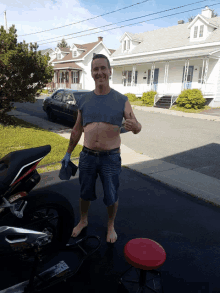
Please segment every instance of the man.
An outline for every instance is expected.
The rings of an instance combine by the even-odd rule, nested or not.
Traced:
[[[70,155],[77,144],[84,129],[84,147],[80,154],[79,167],[79,179],[81,187],[80,208],[81,219],[77,226],[73,230],[72,237],[77,237],[84,228],[88,225],[88,211],[91,201],[96,200],[95,188],[96,180],[99,173],[104,191],[104,203],[107,207],[108,216],[107,235],[106,242],[114,243],[117,239],[117,235],[114,226],[114,222],[118,206],[118,196],[117,192],[119,187],[119,176],[121,172],[121,165],[120,146],[121,142],[120,135],[120,128],[124,116],[126,120],[124,126],[127,131],[131,131],[135,134],[139,133],[142,127],[135,117],[127,97],[110,88],[109,83],[109,78],[111,75],[111,69],[109,61],[106,55],[98,54],[93,57],[91,65],[91,75],[95,82],[95,90],[85,94],[81,97],[78,107],[78,117],[71,133],[69,146],[66,154],[64,158],[66,165],[70,159]]]

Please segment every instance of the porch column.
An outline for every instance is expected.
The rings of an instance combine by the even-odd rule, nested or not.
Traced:
[[[207,78],[208,69],[209,65],[209,58],[205,58],[204,60],[203,58],[203,65],[204,63],[202,74],[202,81],[205,85],[206,84]]]
[[[165,64],[165,68],[164,81],[164,87],[163,92],[166,93],[167,93],[167,84],[168,78],[169,66],[169,62],[168,60]]]
[[[71,90],[71,69],[69,69],[69,87]]]
[[[135,84],[135,76],[136,66],[133,66],[132,71],[132,79],[131,86],[134,86]]]
[[[58,70],[58,75],[57,88],[59,87],[60,81],[60,70]]]
[[[189,66],[189,60],[188,58],[185,62],[185,67],[183,81],[182,86],[182,90],[186,89],[185,88],[185,84],[187,81]]]
[[[153,88],[154,77],[155,63],[152,63],[151,70],[151,79],[150,80],[151,90],[155,90]]]

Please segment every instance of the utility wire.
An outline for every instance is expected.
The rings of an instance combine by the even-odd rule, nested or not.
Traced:
[[[108,29],[107,30],[103,30],[98,32],[91,33],[78,36],[77,37],[81,37],[93,34],[97,34],[98,33],[107,31],[121,28],[128,26],[129,26],[133,25],[147,22],[147,21],[159,19],[175,15],[187,12],[193,11],[199,9],[201,9],[201,7],[200,7],[190,10],[177,13],[175,13],[164,16],[156,18],[155,18],[148,20],[140,22],[134,23],[127,25],[122,26]],[[39,45],[49,44],[47,43],[53,43],[58,41],[60,40],[55,40],[57,41],[47,42]],[[212,5],[208,5],[210,6],[208,7],[220,4],[220,2]],[[69,39],[77,38],[75,37],[69,37],[71,38],[66,38],[66,40]]]
[[[132,7],[136,5],[142,4],[142,3],[150,1],[151,0],[144,0],[144,1],[136,3],[132,5],[125,7],[124,7],[120,9],[109,12],[98,16],[87,19],[77,22],[62,26],[59,27],[46,30],[45,30],[38,32],[22,35],[19,36],[26,36],[28,35],[40,33],[53,30],[61,28],[72,25],[84,22],[90,20],[95,19],[99,17],[113,13],[121,10],[126,9],[130,7]]]
[[[136,19],[145,17],[157,14],[174,10],[188,6],[199,3],[207,1],[208,0],[204,0],[196,2],[189,4],[188,4],[174,8],[169,9],[158,12],[153,13],[138,17],[122,21],[115,23],[102,26],[95,28],[90,29],[77,32],[69,34],[68,34],[61,36],[50,38],[43,40],[38,41],[39,44],[39,42],[43,42],[45,41],[59,38],[63,38],[63,37],[76,34],[81,33],[88,31],[90,31],[105,27],[115,25],[113,24],[118,24],[124,22],[134,20]]]

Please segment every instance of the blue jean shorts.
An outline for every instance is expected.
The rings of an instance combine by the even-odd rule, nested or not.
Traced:
[[[89,201],[93,201],[97,199],[95,190],[96,184],[96,180],[99,174],[103,187],[104,193],[104,197],[103,201],[106,206],[113,205],[118,199],[119,177],[121,170],[121,157],[119,148],[113,150],[107,151],[100,151],[96,152],[85,147],[84,146],[82,152],[80,153],[79,166],[79,180],[81,188],[81,193],[80,197],[84,200]]]

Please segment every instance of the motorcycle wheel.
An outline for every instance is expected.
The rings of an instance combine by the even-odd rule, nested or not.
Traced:
[[[64,247],[69,240],[75,223],[74,211],[69,201],[63,196],[55,192],[42,190],[40,191],[37,190],[32,192],[27,196],[21,199],[14,201],[19,203],[21,200],[28,201],[23,214],[23,218],[18,218],[9,211],[11,210],[4,211],[0,219],[0,226],[12,226],[20,228],[30,229],[41,232],[46,228],[53,236],[51,243],[44,245],[43,250],[43,254],[47,254],[47,252],[56,251]]]

